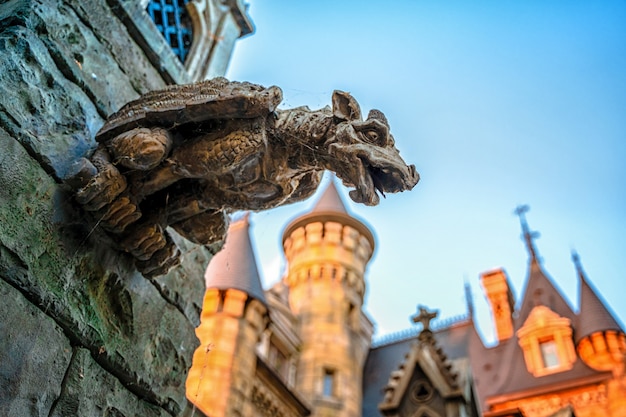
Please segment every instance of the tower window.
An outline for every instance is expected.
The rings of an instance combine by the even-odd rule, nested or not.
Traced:
[[[558,367],[560,364],[557,347],[556,343],[554,339],[550,339],[539,343],[540,350],[543,363],[545,368],[549,369],[550,368]]]
[[[287,355],[279,348],[273,343],[270,343],[268,355],[269,364],[273,367],[282,378],[287,381],[289,377],[289,361]]]
[[[349,303],[347,313],[347,321],[348,325],[352,326],[354,324],[355,320],[354,321],[355,311],[355,306],[353,303]]]
[[[190,49],[193,35],[191,19],[187,11],[186,6],[189,0],[150,0],[147,7],[147,11],[156,26],[180,61],[184,63],[186,57]]]
[[[334,395],[335,385],[335,371],[330,369],[324,369],[323,382],[322,393],[324,397],[331,397]]]

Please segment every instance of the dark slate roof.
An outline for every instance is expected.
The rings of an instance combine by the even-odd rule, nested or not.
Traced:
[[[521,303],[516,310],[516,318],[514,324],[515,331],[522,327],[533,308],[538,305],[544,305],[561,316],[571,319],[574,325],[576,316],[572,309],[563,297],[561,292],[556,288],[552,281],[544,271],[540,263],[535,260],[531,259],[528,270],[528,275],[526,281],[526,287],[524,291]]]
[[[229,289],[237,289],[260,301],[267,306],[258,271],[256,259],[252,246],[249,234],[249,225],[247,213],[243,218],[232,222],[229,228],[223,249],[214,256],[209,263],[205,275],[206,288]]]
[[[340,213],[347,214],[347,211],[343,202],[340,196],[333,180],[331,179],[330,183],[320,198],[317,202],[312,211],[313,213],[320,212],[336,212]]]
[[[405,359],[410,350],[412,345],[417,340],[417,336],[399,340],[371,349],[365,364],[363,376],[363,394],[362,417],[378,417],[382,416],[378,409],[378,405],[383,399],[383,389],[388,382],[391,372],[398,369],[398,367]],[[469,336],[473,329],[473,324],[469,320],[433,332],[437,343],[443,350],[450,360],[467,357]]]
[[[609,309],[605,302],[599,296],[581,272],[580,277],[580,309],[578,323],[575,332],[576,343],[583,338],[596,332],[609,330],[624,331]]]
[[[469,345],[470,358],[477,397],[480,407],[484,411],[486,399],[490,397],[524,391],[533,388],[540,388],[569,383],[573,380],[600,377],[605,374],[594,370],[586,365],[582,360],[577,359],[572,369],[540,377],[534,377],[527,369],[522,350],[515,332],[512,338],[499,343],[496,347],[485,347],[481,339],[477,334],[471,338]],[[514,322],[515,331],[522,327],[535,305],[544,305],[563,317],[569,318],[575,327],[578,318],[537,261],[531,258],[527,283],[521,303],[516,313],[517,317]]]
[[[596,371],[587,366],[582,360],[577,359],[572,369],[540,377],[534,377],[527,369],[522,351],[516,335],[492,348],[485,347],[477,334],[470,341],[469,351],[475,390],[481,409],[485,411],[485,402],[487,398],[507,394],[568,383],[574,380],[580,380],[604,375],[604,373]]]

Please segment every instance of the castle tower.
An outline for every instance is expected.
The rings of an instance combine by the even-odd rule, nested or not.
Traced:
[[[312,407],[314,417],[330,416],[357,417],[361,415],[362,393],[362,370],[370,345],[373,326],[362,310],[365,287],[364,272],[374,250],[374,237],[365,225],[348,214],[332,181],[312,211],[294,220],[286,229],[283,235],[283,244],[288,266],[285,282],[289,289],[289,306],[295,316],[299,319],[302,344],[297,370],[296,389]]]
[[[215,417],[253,415],[252,405],[246,401],[250,398],[256,363],[255,347],[268,322],[268,311],[257,268],[256,260],[250,243],[248,215],[232,223],[229,228],[224,248],[209,263],[205,276],[207,289],[204,299],[200,326],[195,330],[200,343],[193,357],[193,362],[187,378],[186,389],[188,400],[207,416]]]

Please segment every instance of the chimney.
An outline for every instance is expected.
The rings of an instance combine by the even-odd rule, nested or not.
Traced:
[[[514,308],[514,300],[513,296],[506,273],[503,269],[492,270],[481,274],[481,282],[486,296],[489,302],[495,326],[496,334],[498,342],[504,341],[513,336],[513,321],[512,316]]]

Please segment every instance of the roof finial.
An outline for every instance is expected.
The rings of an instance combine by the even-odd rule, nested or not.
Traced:
[[[531,258],[531,262],[536,264],[540,263],[534,243],[533,239],[537,238],[540,236],[539,232],[533,231],[531,232],[528,226],[525,215],[531,208],[527,205],[519,205],[513,212],[520,217],[520,220],[523,234],[523,238],[526,244],[529,254]]]
[[[468,313],[470,319],[474,319],[474,308],[473,297],[471,287],[469,282],[465,278],[465,284],[464,282],[465,288],[465,295]]]
[[[421,323],[423,327],[421,332],[431,331],[430,326],[430,321],[436,318],[438,314],[437,310],[430,312],[426,306],[418,305],[419,314],[417,314],[412,317],[412,321],[415,323]]]
[[[574,264],[579,277],[581,281],[585,281],[586,280],[584,270],[583,270],[579,255],[575,249],[572,249],[571,256],[572,260]]]

